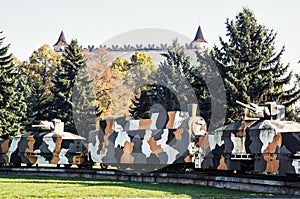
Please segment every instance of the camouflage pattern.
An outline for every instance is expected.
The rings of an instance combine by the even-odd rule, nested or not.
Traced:
[[[269,119],[259,118],[251,120],[249,116],[249,108],[246,112],[247,120],[235,122],[226,126],[222,127],[211,133],[206,133],[198,137],[195,144],[195,167],[198,168],[212,169],[231,170],[247,170],[259,173],[266,173],[284,175],[288,173],[300,174],[300,161],[299,157],[300,147],[300,124],[295,122],[287,121],[281,121],[282,117],[277,117],[277,120],[272,120],[277,115],[271,113]],[[282,115],[282,111],[278,114]]]
[[[20,165],[21,163],[25,163],[29,165],[36,164],[65,164],[63,165],[77,164],[79,165],[85,162],[87,151],[86,147],[84,145],[84,138],[67,132],[63,132],[63,123],[58,120],[56,120],[57,125],[54,129],[54,125],[48,122],[44,122],[44,124],[35,126],[40,127],[45,127],[37,131],[29,132],[24,134],[16,136],[12,139],[7,155],[10,163],[16,165]],[[49,124],[49,126],[45,126],[45,124]]]
[[[284,121],[284,108],[273,103],[269,103],[257,106],[253,104],[247,105],[239,103],[245,107],[245,119],[222,127],[212,132],[207,132],[206,123],[202,117],[192,115],[191,118],[187,112],[176,111],[168,112],[164,111],[152,113],[150,119],[129,120],[125,117],[109,118],[100,121],[99,130],[89,132],[88,151],[84,144],[85,138],[63,131],[63,124],[59,119],[52,122],[43,122],[39,125],[35,125],[39,130],[23,134],[15,137],[11,140],[0,140],[0,164],[12,163],[16,165],[23,163],[30,164],[60,164],[69,165],[73,164],[82,165],[92,162],[108,165],[134,166],[139,165],[148,169],[162,168],[163,166],[192,163],[195,168],[207,169],[247,171],[259,173],[267,173],[283,175],[290,174],[300,174],[300,123]]]
[[[9,139],[0,139],[0,155],[1,153],[0,160],[0,165],[5,165],[9,163],[7,162],[9,162],[7,153],[8,153],[10,141]]]
[[[183,163],[192,162],[193,155],[192,138],[195,134],[201,134],[202,131],[206,132],[206,123],[202,117],[189,117],[187,112],[174,111],[174,112],[163,112],[152,113],[150,119],[128,120],[124,117],[108,119],[100,121],[100,130],[90,132],[89,137],[89,145],[88,147],[91,160],[96,163],[102,163],[110,165],[130,164],[155,165],[167,165],[177,163]]]

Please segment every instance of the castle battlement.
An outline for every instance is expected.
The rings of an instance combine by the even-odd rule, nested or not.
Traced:
[[[115,44],[107,46],[108,45],[98,45],[100,46],[96,47],[93,45],[88,45],[88,47],[83,49],[89,50],[87,51],[91,52],[95,50],[102,49],[104,49],[103,48],[110,52],[123,52],[144,51],[166,51],[170,48],[170,44],[164,43],[157,44],[151,43],[148,44]],[[199,26],[196,34],[194,40],[189,43],[186,43],[182,46],[189,50],[199,49],[199,45],[200,47],[202,43],[203,44],[207,43],[203,36],[201,28]],[[65,38],[63,31],[62,31],[60,35],[58,40],[54,46],[54,50],[58,53],[62,53],[64,51],[64,47],[68,45]]]

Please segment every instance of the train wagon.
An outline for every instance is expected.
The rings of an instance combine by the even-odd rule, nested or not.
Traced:
[[[13,137],[9,146],[8,150],[6,150],[5,158],[2,157],[2,164],[8,163],[15,166],[19,166],[23,163],[27,164],[28,167],[34,164],[47,164],[64,165],[65,167],[69,167],[73,164],[80,166],[86,162],[87,153],[87,149],[84,144],[85,138],[68,132],[64,132],[64,123],[57,119],[55,119],[51,122],[45,121],[41,121],[40,125],[33,125],[33,127],[37,127],[39,130],[27,132],[23,134]]]
[[[238,121],[222,127],[210,133],[206,133],[198,137],[195,144],[195,168],[227,170],[260,173],[284,175],[289,174],[300,174],[300,124],[296,122],[284,120],[284,107],[273,102],[269,102],[258,106],[254,104],[248,105],[238,102],[245,107],[245,117],[243,121]]]
[[[102,165],[109,165],[116,166],[122,170],[130,168],[135,169],[141,169],[146,171],[159,169],[169,165],[179,166],[183,166],[193,162],[193,136],[203,131],[206,131],[206,122],[202,117],[198,116],[189,117],[188,112],[174,111],[168,112],[162,111],[156,113],[152,113],[150,119],[128,120],[124,117],[107,119],[100,121],[100,130],[89,132],[89,156],[94,163],[99,163]]]

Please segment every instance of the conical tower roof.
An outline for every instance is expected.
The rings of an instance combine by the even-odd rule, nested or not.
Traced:
[[[207,42],[204,38],[200,25],[199,26],[197,32],[193,41],[196,42],[203,42],[207,43]]]
[[[57,40],[56,44],[53,45],[56,46],[67,46],[68,45],[66,41],[65,36],[63,32],[64,31],[61,31],[58,41]]]

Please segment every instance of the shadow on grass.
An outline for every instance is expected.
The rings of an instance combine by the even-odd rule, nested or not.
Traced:
[[[51,186],[51,184],[68,185],[74,185],[84,187],[90,187],[94,186],[105,187],[120,187],[136,189],[140,190],[157,191],[165,192],[170,193],[177,196],[187,196],[191,198],[210,197],[232,198],[251,197],[289,197],[294,197],[296,196],[286,195],[271,194],[257,193],[246,192],[235,190],[223,189],[194,185],[171,184],[163,183],[151,183],[139,182],[119,181],[101,180],[78,178],[52,177],[28,176],[20,176],[4,175],[0,175],[0,183],[12,183],[12,179],[17,180],[13,183],[20,183],[25,186],[32,184],[49,184],[49,189]]]

